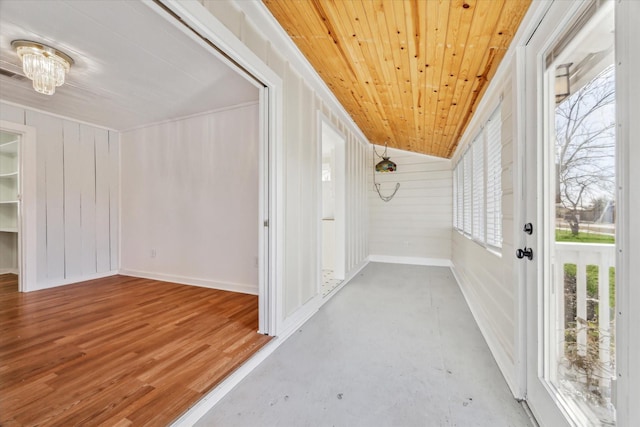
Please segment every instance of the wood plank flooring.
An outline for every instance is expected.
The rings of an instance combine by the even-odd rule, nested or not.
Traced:
[[[17,293],[17,275],[0,275],[0,426],[143,425],[160,426],[169,424],[266,343],[271,337],[258,334],[258,302],[255,296],[123,276],[116,276],[30,293]]]

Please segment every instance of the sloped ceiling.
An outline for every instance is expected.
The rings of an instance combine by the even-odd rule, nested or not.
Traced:
[[[371,142],[400,149],[447,158],[452,155],[489,82],[494,75],[532,0],[263,0],[265,5],[311,63]]]

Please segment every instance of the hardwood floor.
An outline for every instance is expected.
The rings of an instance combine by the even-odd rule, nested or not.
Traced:
[[[5,427],[25,425],[108,425],[115,426],[142,425],[159,426],[168,424],[180,415],[267,342],[271,338],[257,333],[258,311],[257,296],[248,295],[123,276],[116,276],[30,293],[18,293],[16,275],[0,275],[0,425]]]

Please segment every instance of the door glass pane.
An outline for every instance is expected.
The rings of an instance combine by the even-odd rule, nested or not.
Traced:
[[[550,290],[547,345],[549,349],[547,380],[571,414],[583,425],[615,425],[615,409],[611,400],[615,369],[615,231],[616,225],[615,174],[615,107],[614,30],[613,6],[605,4],[579,29],[563,40],[563,48],[549,62],[547,78],[550,95],[547,103],[549,107],[549,161],[553,162],[555,175],[549,186],[549,203],[550,229],[552,280],[553,285]]]

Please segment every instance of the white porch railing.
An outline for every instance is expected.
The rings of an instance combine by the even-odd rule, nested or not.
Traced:
[[[574,386],[581,386],[584,392],[592,394],[600,399],[609,400],[611,395],[611,381],[614,375],[613,368],[615,362],[612,358],[613,320],[610,304],[611,288],[609,276],[611,267],[615,267],[615,244],[591,244],[555,242],[554,279],[556,290],[556,329],[555,338],[558,346],[555,353],[557,363],[564,364],[564,368],[554,373],[562,378],[575,377],[571,381]],[[597,266],[597,295],[588,293],[588,266],[593,266]],[[575,265],[575,294],[568,287],[573,279],[566,277],[566,265]],[[567,299],[575,297],[575,320],[572,313],[564,313],[567,306]],[[591,267],[591,275],[595,276],[595,269]],[[588,310],[591,302],[593,310]],[[574,339],[575,343],[566,341]]]

